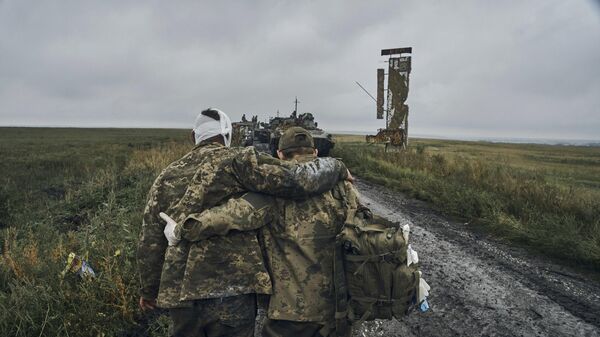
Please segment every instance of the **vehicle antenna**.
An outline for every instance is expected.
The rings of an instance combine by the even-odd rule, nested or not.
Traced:
[[[299,102],[300,103],[298,100],[297,95],[294,102],[295,103],[295,107],[294,111],[297,112],[297,107]]]
[[[378,101],[358,82],[356,81],[354,82],[368,95],[376,102]]]

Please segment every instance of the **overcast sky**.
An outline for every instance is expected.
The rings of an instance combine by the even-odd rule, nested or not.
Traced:
[[[300,99],[299,112],[314,112],[321,127],[331,130],[375,131],[384,124],[375,118],[375,104],[354,82],[358,81],[375,94],[377,68],[386,66],[379,49],[413,46],[413,66],[408,103],[411,133],[442,136],[534,137],[576,139],[600,139],[600,6],[598,0],[470,1],[297,1],[52,1],[0,0],[0,125],[51,126],[190,127],[197,113],[209,105],[221,108],[235,120],[245,113],[265,120],[279,110],[283,115],[292,112],[295,95]]]

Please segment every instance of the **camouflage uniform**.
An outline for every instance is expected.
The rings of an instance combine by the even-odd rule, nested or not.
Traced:
[[[263,336],[307,336],[332,335],[335,317],[335,303],[333,277],[335,238],[347,218],[355,214],[359,206],[357,192],[349,182],[340,182],[333,189],[320,195],[301,200],[294,201],[252,193],[246,194],[240,198],[230,199],[227,203],[198,214],[190,214],[183,223],[180,229],[183,238],[190,241],[211,239],[218,235],[225,235],[231,231],[251,230],[262,227],[260,233],[267,259],[273,285],[273,290],[268,309],[268,319],[264,326]],[[299,157],[299,162],[305,162],[313,158],[312,156]]]
[[[170,309],[171,317],[173,321],[171,336],[199,336],[203,337],[216,336],[253,337],[254,331],[256,298],[254,294],[246,294],[244,295],[232,296],[223,298],[209,299],[194,301],[192,307],[188,308],[174,308]]]
[[[232,196],[242,194],[246,189],[278,195],[296,195],[300,197],[321,192],[329,188],[345,176],[346,169],[341,162],[328,158],[316,160],[303,166],[294,166],[257,153],[253,148],[228,148],[216,143],[204,143],[197,146],[184,157],[168,166],[159,176],[151,188],[144,216],[138,251],[138,263],[142,286],[140,295],[147,299],[157,298],[158,306],[164,308],[187,308],[192,310],[199,305],[194,300],[221,298],[245,294],[271,292],[271,283],[259,251],[256,232],[242,232],[194,243],[183,240],[176,246],[169,246],[163,232],[166,223],[159,217],[159,212],[164,212],[177,219],[184,214],[199,212],[223,202]],[[247,318],[246,310],[225,311],[219,319],[230,321]],[[244,169],[243,179],[238,179],[233,164]],[[173,310],[174,314],[185,312],[181,310]]]

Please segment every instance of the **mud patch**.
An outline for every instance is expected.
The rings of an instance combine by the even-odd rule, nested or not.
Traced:
[[[436,213],[425,203],[407,198],[402,194],[359,180],[356,184],[363,200],[374,212],[390,219],[411,225],[413,247],[418,251],[424,277],[432,287],[430,300],[431,308],[426,314],[414,313],[399,322],[395,320],[368,322],[355,329],[354,336],[600,336],[600,286],[592,280],[564,268],[528,255],[523,251],[506,246],[472,233],[465,225],[448,219]]]

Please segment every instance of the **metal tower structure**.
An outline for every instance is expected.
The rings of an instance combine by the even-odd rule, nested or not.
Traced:
[[[385,49],[381,50],[381,56],[389,56],[387,61],[388,65],[387,74],[383,68],[377,69],[377,96],[376,100],[377,108],[377,119],[385,119],[385,129],[380,129],[376,136],[368,136],[367,141],[382,142],[386,143],[386,148],[390,145],[396,147],[406,148],[408,141],[408,117],[409,107],[405,103],[407,98],[409,87],[409,77],[411,70],[411,56],[406,54],[412,54],[412,46],[403,48]],[[384,87],[385,79],[387,75],[387,88]]]

